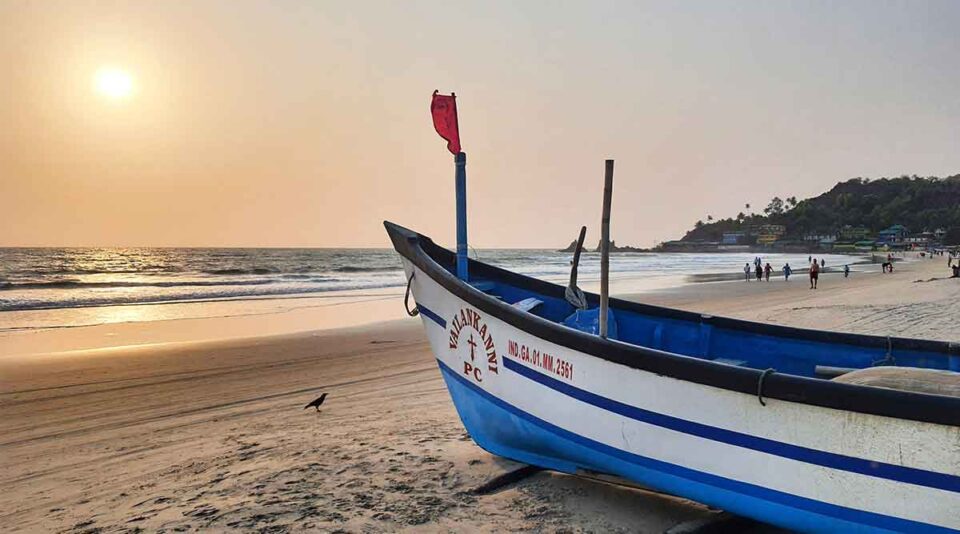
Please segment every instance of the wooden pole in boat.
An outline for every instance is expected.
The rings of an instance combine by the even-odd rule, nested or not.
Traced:
[[[455,184],[456,194],[456,226],[457,248],[457,274],[458,278],[464,281],[468,281],[468,252],[467,229],[467,220],[466,213],[467,209],[466,198],[466,153],[461,151],[455,155],[456,170]]]
[[[614,160],[607,159],[605,163],[605,170],[601,232],[601,289],[599,328],[601,337],[606,339],[608,331],[608,309],[609,287],[609,251],[610,246],[609,231],[614,169]]]
[[[587,227],[582,225],[576,244],[571,271],[568,287],[577,287],[578,266],[586,233]]]

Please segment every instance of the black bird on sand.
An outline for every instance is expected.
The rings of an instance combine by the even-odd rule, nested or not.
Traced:
[[[319,413],[319,408],[322,404],[327,396],[327,393],[323,393],[320,397],[311,402],[304,407],[306,409],[311,407],[315,407]]]

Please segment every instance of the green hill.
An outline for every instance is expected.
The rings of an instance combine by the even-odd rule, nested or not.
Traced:
[[[783,225],[787,230],[781,239],[799,241],[809,235],[838,235],[844,227],[865,227],[872,235],[895,224],[904,225],[914,235],[927,231],[946,230],[945,244],[960,244],[960,174],[944,178],[908,176],[876,179],[857,178],[839,183],[827,192],[815,197],[798,201],[793,197],[785,200],[774,197],[764,210],[764,214],[739,214],[735,217],[706,222],[698,221],[692,230],[688,231],[681,241],[721,241],[724,232],[748,232],[763,225]]]

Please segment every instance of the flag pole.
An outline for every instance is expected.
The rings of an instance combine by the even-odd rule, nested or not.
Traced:
[[[464,282],[468,282],[468,258],[466,184],[466,154],[461,149],[456,103],[456,95],[452,91],[450,95],[440,95],[438,90],[434,90],[431,102],[431,113],[435,129],[440,136],[447,141],[447,148],[455,157],[456,230],[457,247],[456,254],[456,276]]]
[[[457,248],[457,277],[464,281],[468,281],[468,256],[466,188],[466,153],[461,151],[455,157],[456,172],[455,177],[456,201],[456,226]]]

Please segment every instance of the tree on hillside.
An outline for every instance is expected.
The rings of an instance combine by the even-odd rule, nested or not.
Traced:
[[[764,210],[764,213],[768,216],[777,215],[781,215],[784,211],[784,204],[782,200],[778,197],[773,197],[773,198],[768,205]]]

